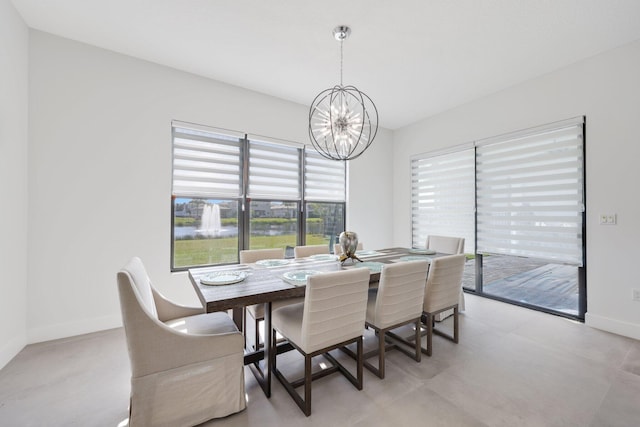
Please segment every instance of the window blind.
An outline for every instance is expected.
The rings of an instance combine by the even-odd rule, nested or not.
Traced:
[[[495,138],[477,144],[477,252],[533,257],[581,266],[583,260],[582,241],[584,193],[583,118]]]
[[[346,162],[331,160],[322,156],[315,150],[307,148],[304,155],[305,166],[304,169],[305,199],[316,201],[331,201],[342,202],[346,201]]]
[[[173,139],[173,186],[172,191],[174,195],[196,197],[213,197],[217,196],[240,197],[242,193],[241,184],[241,139],[237,137],[215,133],[200,129],[192,129],[174,126],[172,131]]]
[[[411,163],[412,179],[412,246],[417,247],[424,247],[428,235],[445,235],[465,238],[465,252],[474,253],[474,208],[475,204],[474,183],[474,152],[473,147],[459,151],[437,155],[420,156],[412,159]]]
[[[248,197],[260,199],[301,200],[301,180],[300,149],[292,146],[252,140],[249,143],[249,161]]]

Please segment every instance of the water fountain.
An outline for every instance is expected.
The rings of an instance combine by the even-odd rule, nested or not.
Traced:
[[[218,236],[221,230],[220,206],[216,204],[211,205],[206,204],[203,209],[201,221],[201,228],[196,230],[196,233],[208,237],[214,237]]]

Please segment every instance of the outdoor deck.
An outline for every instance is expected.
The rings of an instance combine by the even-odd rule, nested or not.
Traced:
[[[484,293],[550,309],[572,315],[578,315],[578,276],[577,267],[550,263],[545,261],[527,258],[508,256],[492,255],[483,257]],[[463,283],[464,288],[475,289],[475,259],[467,261]]]

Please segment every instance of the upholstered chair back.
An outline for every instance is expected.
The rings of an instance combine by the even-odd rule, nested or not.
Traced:
[[[302,322],[301,337],[301,349],[308,354],[335,344],[355,338],[363,334],[364,330],[370,271],[365,268],[355,268],[350,270],[331,272],[308,277]]]
[[[420,317],[422,313],[424,296],[428,267],[428,261],[417,260],[397,263],[384,266],[382,271],[377,293],[374,313],[368,313],[367,319],[377,327],[381,329]]]
[[[134,257],[126,264],[118,274],[118,283],[124,282],[120,286],[128,284],[134,289],[135,295],[140,304],[147,310],[149,314],[155,318],[159,317],[158,316],[153,294],[151,281],[143,264],[140,258]]]
[[[329,254],[329,247],[326,243],[322,245],[314,245],[298,246],[294,247],[294,258],[301,258],[308,257],[313,255],[322,254]]]
[[[428,236],[426,243],[426,248],[434,250],[437,252],[447,254],[464,254],[464,246],[465,240],[464,238],[443,236]]]
[[[432,259],[426,283],[424,299],[424,311],[432,313],[445,308],[451,307],[459,303],[465,260],[465,254],[457,254]]]
[[[285,253],[283,248],[275,248],[271,249],[264,249],[244,250],[240,251],[240,257],[239,262],[245,264],[250,263],[254,263],[257,261],[265,259],[283,259]]]
[[[342,248],[340,244],[335,244],[334,247],[334,254],[337,255],[341,255],[342,253]],[[356,251],[361,250],[363,250],[363,243],[361,242],[359,242],[357,246]],[[356,254],[357,256],[357,251]]]

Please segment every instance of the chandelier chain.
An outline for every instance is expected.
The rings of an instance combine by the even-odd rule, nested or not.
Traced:
[[[344,38],[341,38],[340,43],[340,85],[342,88],[343,84],[343,46]]]

